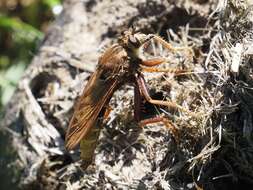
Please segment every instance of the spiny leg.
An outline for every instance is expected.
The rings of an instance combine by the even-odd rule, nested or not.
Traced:
[[[183,75],[192,74],[195,72],[191,72],[187,70],[181,69],[170,68],[166,69],[161,68],[147,67],[141,67],[142,69],[142,71],[147,72],[163,72],[172,73],[176,76]]]
[[[143,65],[147,67],[151,67],[159,65],[166,62],[166,59],[164,58],[151,58],[149,59],[143,60],[141,63],[141,65]]]
[[[156,66],[166,62],[166,59],[162,58],[153,58],[142,61],[142,62],[140,66],[142,71],[147,72],[164,72],[173,73],[176,75],[174,76],[185,75],[193,74],[196,73],[190,70],[181,69],[171,68],[164,69],[162,68],[155,68],[152,66]]]
[[[164,117],[165,116],[161,115],[151,118],[141,120],[140,114],[142,110],[141,109],[142,102],[141,90],[137,83],[136,85],[135,83],[134,90],[134,117],[135,119],[138,123],[140,127],[143,127],[149,124],[162,122],[170,132],[178,143],[178,131],[177,129],[169,119]]]
[[[141,100],[140,89],[139,89],[137,84],[135,84],[134,89],[134,117],[135,121],[139,122],[141,119],[140,112],[141,114]]]
[[[162,68],[150,67],[145,67],[141,65],[140,64],[141,70],[141,71],[146,72],[150,72],[150,73],[154,72],[159,73],[157,72],[162,72],[173,73],[175,77],[176,76],[189,75],[196,74],[200,74],[209,73],[207,72],[197,72],[190,70],[183,69],[171,68],[165,68],[167,69]]]
[[[172,51],[173,52],[182,51],[186,50],[188,51],[190,56],[192,57],[193,55],[194,54],[192,49],[188,47],[174,47],[169,43],[159,36],[157,35],[152,34],[151,37],[152,35],[152,39],[156,40],[157,42],[161,44],[167,49]]]
[[[149,124],[157,123],[162,122],[170,132],[173,136],[175,138],[176,142],[179,142],[179,134],[178,130],[169,119],[164,117],[165,116],[159,115],[161,116],[157,116],[152,118],[142,120],[139,122],[139,126],[142,127],[143,127]]]
[[[181,110],[182,111],[193,117],[197,117],[199,116],[195,114],[190,111],[185,109],[181,106],[175,103],[169,101],[157,100],[152,99],[148,92],[143,75],[142,77],[140,73],[136,78],[136,79],[138,86],[139,87],[142,94],[146,100],[152,104],[165,106]]]
[[[163,63],[166,63],[166,59],[164,58],[158,57],[160,58],[154,58],[143,60],[141,63],[142,70],[148,72],[167,72],[174,73],[177,75],[194,74],[192,73],[195,73],[190,70],[172,69],[168,69],[150,68],[146,68],[142,66],[151,67],[153,67],[159,65]],[[165,40],[158,36],[153,34],[150,34],[143,43],[144,44],[148,41],[152,39],[156,40],[157,42],[161,44],[166,48],[174,52],[185,50],[189,51],[189,53],[191,56],[192,58],[193,53],[192,49],[188,47],[174,47],[169,43],[165,41]]]

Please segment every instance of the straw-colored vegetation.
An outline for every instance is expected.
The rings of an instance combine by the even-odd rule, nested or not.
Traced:
[[[57,50],[52,59],[56,57],[59,62],[53,61],[55,68],[49,66],[50,60],[41,67],[44,71],[37,76],[35,72],[30,75],[33,80],[41,82],[45,78],[49,80],[38,93],[34,91],[35,87],[21,81],[22,87],[31,103],[25,105],[32,110],[39,110],[34,120],[25,120],[30,145],[35,153],[31,154],[32,171],[36,173],[36,177],[32,176],[31,171],[23,180],[22,187],[26,187],[32,184],[38,187],[57,189],[61,188],[68,189],[179,189],[251,189],[253,182],[253,143],[252,139],[253,87],[252,71],[253,39],[253,10],[251,1],[224,0],[220,1],[192,1],[184,0],[176,2],[164,1],[135,2],[129,0],[132,7],[137,7],[136,16],[129,20],[123,5],[118,1],[114,1],[115,6],[120,10],[118,19],[126,17],[126,23],[120,23],[112,21],[117,27],[109,27],[108,33],[101,35],[100,48],[117,42],[117,37],[132,24],[143,33],[156,33],[175,47],[180,47],[179,51],[171,52],[154,42],[147,44],[143,50],[143,57],[147,58],[160,56],[166,59],[168,63],[158,66],[164,69],[183,69],[185,74],[176,74],[172,72],[156,73],[145,73],[151,95],[155,98],[173,101],[184,108],[180,110],[144,104],[142,117],[146,118],[161,114],[170,120],[177,131],[177,135],[164,127],[162,123],[149,125],[142,129],[138,128],[133,117],[133,87],[129,85],[124,86],[115,92],[110,104],[112,110],[106,123],[101,132],[93,163],[86,171],[82,170],[78,150],[68,153],[64,150],[63,139],[75,100],[79,95],[86,81],[89,72],[92,68],[87,61],[81,68],[78,60],[70,56],[74,61],[66,61],[68,57],[66,52]],[[98,0],[97,4],[86,4],[88,12],[92,15],[100,15],[102,11],[108,9],[108,2]],[[97,57],[88,51],[95,40],[91,38],[87,43],[89,47],[82,47],[88,60],[93,60],[92,56]],[[55,51],[54,47],[42,47],[41,53],[49,54]],[[108,20],[103,20],[101,28],[106,28],[106,24],[110,23],[110,17],[112,13],[108,10]],[[66,45],[66,51],[76,47],[74,43]],[[31,113],[23,109],[24,119]],[[45,130],[45,136],[37,132],[41,129]],[[98,18],[88,17],[90,22]],[[51,140],[53,136],[57,137],[53,144]],[[68,41],[73,38],[64,36]],[[34,155],[43,155],[39,159]],[[151,6],[161,10],[152,9]],[[74,27],[71,32],[76,32]],[[48,132],[53,128],[53,133]],[[85,35],[89,36],[86,30]]]

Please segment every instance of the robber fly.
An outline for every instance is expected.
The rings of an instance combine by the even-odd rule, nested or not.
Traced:
[[[75,148],[80,142],[81,154],[81,158],[87,162],[87,166],[91,161],[98,137],[100,129],[101,128],[96,126],[101,125],[100,121],[106,114],[106,108],[115,91],[125,84],[130,83],[134,85],[135,96],[134,105],[134,118],[143,125],[156,122],[164,122],[166,126],[171,126],[169,122],[162,117],[153,118],[140,121],[140,102],[142,97],[148,102],[155,105],[161,105],[171,107],[189,112],[180,106],[172,102],[152,99],[149,94],[143,74],[143,72],[159,72],[172,71],[173,69],[162,70],[155,67],[167,61],[162,58],[156,58],[144,60],[140,55],[141,47],[152,39],[171,51],[176,51],[184,48],[174,48],[167,42],[158,36],[151,34],[147,35],[140,33],[136,33],[131,30],[125,32],[119,39],[117,43],[113,45],[103,53],[103,55],[99,58],[97,68],[90,78],[76,106],[66,134],[66,149],[69,150]],[[173,72],[180,72],[178,69]]]

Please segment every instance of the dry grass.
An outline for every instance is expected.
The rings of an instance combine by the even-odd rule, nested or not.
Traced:
[[[56,172],[59,180],[69,189],[166,189],[228,189],[233,186],[247,188],[249,184],[253,184],[253,161],[252,122],[253,101],[252,61],[253,49],[252,45],[253,39],[253,9],[250,5],[250,1],[219,1],[216,9],[209,17],[205,28],[192,28],[188,25],[175,32],[167,28],[166,35],[173,46],[180,47],[186,47],[194,53],[191,57],[186,49],[175,54],[169,52],[153,43],[148,48],[149,55],[166,57],[168,64],[163,64],[163,68],[179,68],[188,70],[192,73],[175,77],[172,73],[145,74],[152,94],[161,99],[167,99],[180,105],[198,116],[196,118],[185,112],[165,108],[153,107],[147,104],[148,115],[162,114],[172,120],[180,135],[177,140],[163,125],[149,125],[142,130],[137,127],[133,120],[133,90],[131,86],[125,86],[115,93],[110,103],[114,109],[111,114],[107,126],[103,129],[97,149],[94,165],[83,172],[80,167],[80,161],[67,165]],[[74,153],[71,159],[76,159]]]

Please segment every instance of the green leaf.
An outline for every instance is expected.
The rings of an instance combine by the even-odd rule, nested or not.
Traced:
[[[0,56],[0,69],[5,67],[9,65],[10,64],[10,60],[8,56],[2,55],[4,56]]]
[[[14,86],[9,85],[7,88],[3,88],[3,90],[1,100],[1,104],[4,105],[9,101],[12,96],[14,92],[16,87]]]
[[[12,66],[8,68],[6,72],[1,71],[0,74],[0,81],[1,95],[0,100],[2,105],[5,105],[10,99],[14,91],[15,91],[16,85],[21,77],[25,69],[25,64],[18,64],[16,65],[12,65]]]
[[[30,38],[32,37],[33,39],[37,38],[42,39],[43,37],[43,33],[37,29],[30,25],[25,23],[20,20],[14,18],[10,18],[6,16],[2,15],[0,15],[0,28],[4,28],[8,30],[12,30],[18,32],[22,32],[17,34],[19,34],[24,36],[25,37]]]
[[[60,5],[61,3],[61,1],[59,0],[43,0],[43,3],[50,7],[51,9],[55,7],[56,6]]]
[[[25,70],[25,65],[24,63],[21,63],[13,65],[12,66],[8,68],[4,75],[6,80],[10,82],[11,83],[16,84],[21,77],[23,73]]]

